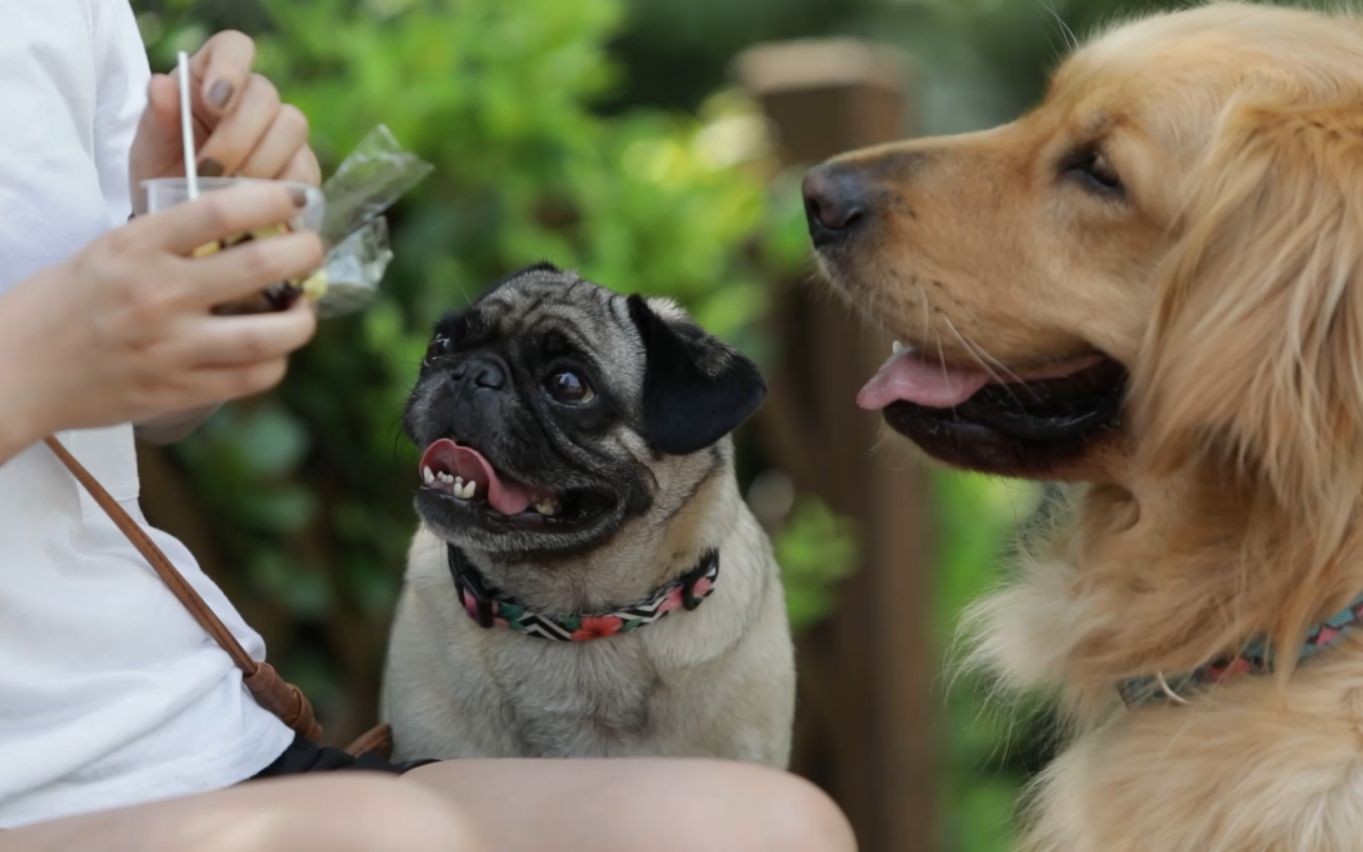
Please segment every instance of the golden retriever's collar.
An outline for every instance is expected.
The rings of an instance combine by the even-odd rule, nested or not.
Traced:
[[[1189,703],[1185,696],[1201,687],[1224,682],[1244,674],[1267,674],[1273,671],[1271,650],[1262,638],[1251,643],[1240,653],[1220,658],[1178,677],[1168,679],[1161,673],[1152,676],[1129,679],[1118,684],[1118,690],[1127,706],[1135,706],[1152,701],[1168,700],[1182,704]],[[1363,623],[1363,594],[1351,602],[1348,607],[1314,628],[1307,638],[1299,654],[1299,662],[1334,645],[1348,632]]]
[[[693,568],[679,578],[658,588],[642,601],[617,610],[596,614],[556,615],[532,612],[527,607],[488,584],[462,551],[450,544],[448,548],[449,566],[461,603],[468,615],[484,628],[504,627],[523,634],[556,641],[574,642],[594,640],[629,632],[653,623],[680,609],[693,610],[713,592],[719,571],[719,555],[717,550],[706,551]]]

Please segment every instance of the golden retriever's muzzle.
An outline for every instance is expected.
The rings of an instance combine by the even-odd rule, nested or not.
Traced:
[[[853,153],[816,167],[807,174],[802,187],[810,236],[826,272],[860,309],[910,342],[896,351],[857,397],[861,407],[882,412],[886,423],[943,462],[963,467],[1008,475],[1065,479],[1097,443],[1119,427],[1126,375],[1122,367],[1097,351],[1065,348],[1059,356],[1038,348],[1012,364],[986,354],[985,345],[965,338],[982,314],[948,292],[952,251],[942,240],[932,241],[916,230],[937,227],[920,215],[915,202],[933,196],[934,167],[958,165],[940,151],[897,147]],[[1023,324],[1014,315],[991,318],[994,329]],[[931,296],[948,303],[957,313],[956,320],[928,302]],[[946,255],[935,262],[940,273],[930,272],[932,250]],[[962,249],[957,257],[978,256],[978,250]],[[988,231],[982,223],[970,223],[972,229]]]

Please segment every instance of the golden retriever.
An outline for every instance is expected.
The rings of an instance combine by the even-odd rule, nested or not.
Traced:
[[[1032,789],[1025,847],[1046,852],[1363,850],[1363,628],[1301,660],[1316,627],[1363,594],[1363,20],[1356,15],[1219,3],[1127,23],[1091,41],[1061,65],[1040,107],[1012,123],[982,133],[893,144],[843,155],[809,172],[804,193],[820,264],[836,287],[905,342],[858,399],[938,459],[974,470],[1075,482],[1067,509],[1028,548],[1014,579],[975,610],[978,654],[1010,687],[1054,689],[1071,724],[1066,747]],[[1259,669],[1232,679],[1207,666],[1216,660],[1243,667],[1257,641],[1271,654]]]

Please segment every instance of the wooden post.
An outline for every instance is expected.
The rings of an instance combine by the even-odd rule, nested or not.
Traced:
[[[800,652],[800,717],[794,768],[828,790],[849,814],[864,852],[911,852],[936,848],[933,678],[939,668],[930,630],[931,525],[924,473],[904,439],[886,435],[879,418],[855,409],[854,394],[889,354],[889,342],[819,285],[784,281],[774,297],[777,338],[783,347],[771,373],[771,396],[757,427],[801,489],[816,492],[836,510],[858,521],[863,551],[858,573],[842,586],[836,614],[801,640]],[[904,70],[895,54],[856,41],[832,40],[756,46],[740,56],[735,66],[741,83],[755,97],[772,123],[784,166],[811,165],[842,151],[901,138],[909,133]]]

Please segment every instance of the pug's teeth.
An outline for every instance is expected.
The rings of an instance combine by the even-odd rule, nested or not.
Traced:
[[[435,481],[435,475],[430,467],[424,467],[422,472],[424,483],[429,486]]]
[[[550,498],[538,502],[534,504],[534,508],[537,513],[547,516],[552,516],[557,514],[559,510],[559,504],[556,499]]]
[[[471,499],[476,495],[477,489],[477,482],[471,480],[463,484],[462,491],[462,497],[465,499]]]
[[[899,340],[895,340],[892,344],[892,355],[897,355],[904,351],[905,347]]]

